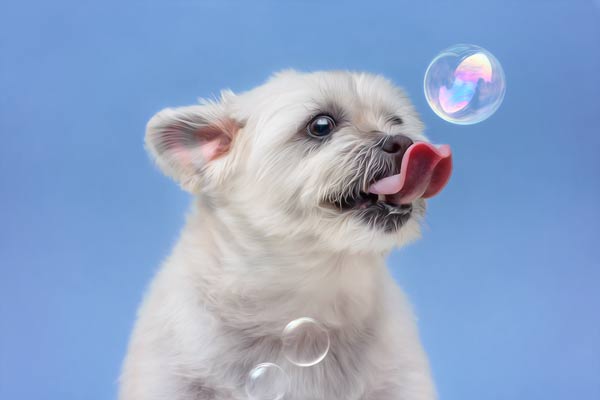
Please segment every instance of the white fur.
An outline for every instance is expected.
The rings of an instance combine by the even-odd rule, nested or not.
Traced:
[[[388,81],[375,75],[340,72],[324,72],[304,74],[286,70],[252,91],[237,95],[225,91],[219,102],[162,111],[148,123],[147,145],[160,167],[198,197],[195,206],[173,252],[155,278],[140,309],[121,377],[120,400],[245,400],[244,382],[251,367],[263,362],[275,362],[288,372],[291,384],[286,400],[432,400],[436,396],[410,307],[386,270],[384,258],[394,246],[404,244],[419,237],[419,218],[424,212],[424,201],[416,202],[414,216],[398,232],[388,233],[373,228],[358,219],[321,205],[333,193],[348,191],[355,177],[367,168],[379,168],[375,157],[360,158],[365,165],[357,165],[357,155],[370,132],[400,133],[424,141],[421,123],[407,98]],[[320,321],[331,334],[331,353],[317,366],[302,368],[288,363],[280,352],[280,333],[289,321],[308,316]],[[185,155],[161,144],[165,130],[187,124],[199,129],[210,125],[221,126],[225,120],[237,125],[228,153],[210,160],[212,147],[206,143],[184,148]],[[301,133],[309,115],[324,102],[335,102],[352,122],[335,133],[326,146],[302,141]],[[405,123],[393,128],[384,119],[389,111],[401,116]]]

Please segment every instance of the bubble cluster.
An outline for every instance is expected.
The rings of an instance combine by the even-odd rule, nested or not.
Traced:
[[[328,353],[330,345],[330,340],[328,332],[323,326],[314,319],[303,317],[295,320],[289,323],[282,332],[282,339],[283,351],[286,358],[292,363],[299,366],[304,367],[312,366],[322,361]]]
[[[290,322],[284,329],[281,336],[283,354],[288,361],[300,367],[308,367],[316,365],[324,359],[329,351],[330,341],[328,332],[322,325],[312,318],[303,317]],[[285,371],[277,364],[266,362],[258,365],[251,370],[247,377],[245,384],[246,393],[250,400],[281,400],[289,389],[290,381]]]
[[[425,96],[429,105],[436,114],[446,121],[457,124],[465,125],[478,123],[488,118],[498,109],[504,98],[506,87],[504,72],[498,60],[488,51],[478,46],[466,44],[459,44],[451,47],[441,52],[430,64],[425,74],[424,85]]]
[[[287,392],[289,385],[289,380],[284,370],[276,364],[270,363],[262,363],[253,368],[248,375],[245,386],[246,393],[251,400],[281,400]]]

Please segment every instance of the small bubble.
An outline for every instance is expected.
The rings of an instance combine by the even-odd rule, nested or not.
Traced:
[[[281,400],[287,392],[289,385],[289,380],[284,370],[276,364],[270,363],[261,363],[253,368],[248,375],[246,380],[245,389],[247,394],[251,400]]]
[[[330,339],[327,330],[319,323],[315,319],[305,317],[297,319],[289,323],[283,331],[282,336],[283,351],[286,358],[292,363],[299,366],[304,367],[312,366],[322,361],[328,353],[330,345]]]

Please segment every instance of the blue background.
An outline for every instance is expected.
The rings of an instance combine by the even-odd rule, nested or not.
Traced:
[[[448,188],[432,201],[423,241],[393,254],[389,265],[415,305],[441,399],[600,399],[600,271],[598,259],[600,210],[600,2],[574,0],[420,1],[233,1],[4,1],[0,8],[0,399],[112,399],[116,393],[116,381],[139,299],[153,273],[172,247],[191,199],[154,168],[143,151],[144,123],[161,107],[190,104],[225,87],[243,91],[263,82],[271,72],[288,67],[306,70],[338,68],[380,72],[406,88],[423,116],[431,139],[453,145],[456,171]],[[424,101],[421,81],[430,59],[449,45],[463,42],[478,44],[493,52],[505,67],[508,93],[500,110],[488,120],[473,126],[454,126],[436,117]]]

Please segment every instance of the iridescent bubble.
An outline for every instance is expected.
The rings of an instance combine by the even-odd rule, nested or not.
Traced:
[[[446,121],[462,125],[475,124],[488,118],[498,109],[504,98],[506,87],[504,72],[498,60],[488,51],[478,46],[467,44],[459,44],[442,51],[430,64],[425,74],[424,89],[427,102],[436,114]]]
[[[314,319],[303,317],[295,320],[289,323],[283,331],[282,336],[283,351],[286,358],[293,364],[303,367],[313,366],[323,360],[329,351],[330,341],[328,331]]]
[[[289,380],[285,372],[282,368],[275,364],[271,363],[261,363],[252,369],[248,375],[245,385],[245,389],[247,394],[251,400],[278,400],[282,399],[288,390],[289,386]]]

